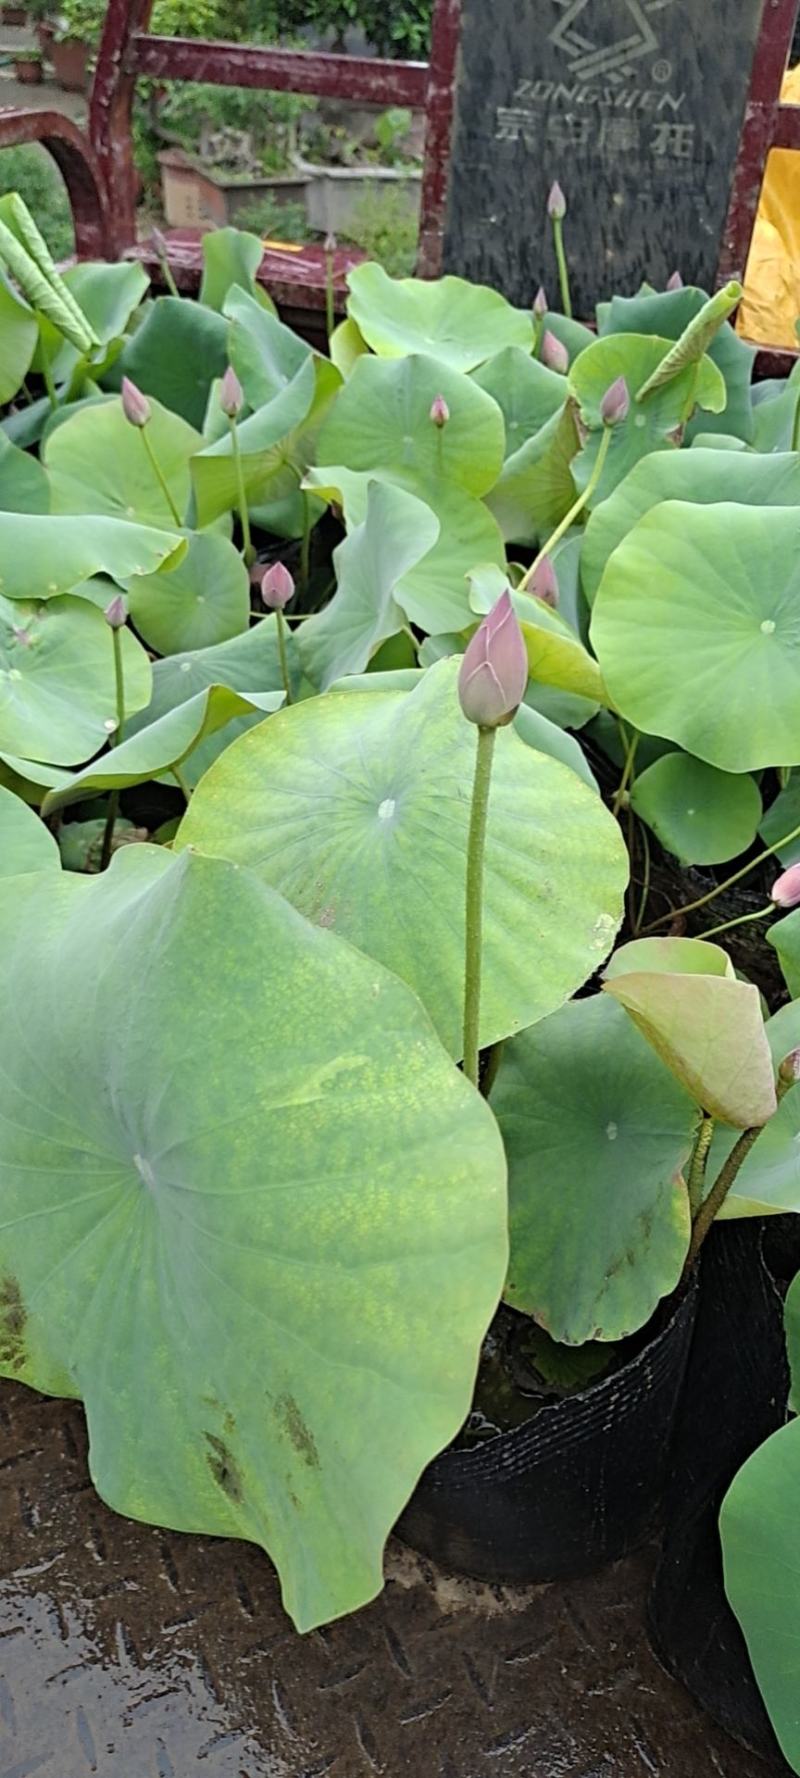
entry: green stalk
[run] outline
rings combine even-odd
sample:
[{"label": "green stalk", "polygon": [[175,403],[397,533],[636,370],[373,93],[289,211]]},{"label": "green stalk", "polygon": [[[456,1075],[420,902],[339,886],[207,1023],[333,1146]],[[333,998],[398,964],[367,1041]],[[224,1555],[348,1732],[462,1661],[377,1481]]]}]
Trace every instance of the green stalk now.
[{"label": "green stalk", "polygon": [[171,296],[181,300],[181,294],[178,288],[167,257],[163,255],[158,254],[159,264],[163,278]]},{"label": "green stalk", "polygon": [[496,729],[479,726],[467,854],[465,976],[463,1042],[464,1054],[463,1067],[465,1076],[477,1088],[479,1075],[479,1031],[481,990],[484,862],[489,795]]},{"label": "green stalk", "polygon": [[[710,1191],[695,1216],[691,1242],[686,1264],[687,1270],[694,1264],[709,1231],[720,1212],[733,1186],[745,1160],[766,1126],[762,1124],[744,1131],[735,1145]],[[776,1086],[776,1096],[778,1106],[795,1084],[794,1076],[786,1080],[779,1070]]]},{"label": "green stalk", "polygon": [[797,452],[800,448],[800,394],[798,394],[794,415],[792,434],[791,447],[792,452]]},{"label": "green stalk", "polygon": [[157,459],[148,431],[148,426],[144,425],[139,428],[150,464],[171,512],[176,527],[180,528],[182,522],[172,495]]},{"label": "green stalk", "polygon": [[293,702],[286,644],[287,628],[286,621],[282,609],[276,609],[278,652],[282,678],[286,696],[286,704],[289,705]]},{"label": "green stalk", "polygon": [[639,830],[642,842],[644,865],[644,871],[642,885],[642,892],[636,917],[633,928],[633,937],[639,937],[646,910],[650,892],[651,872],[651,855],[646,825],[640,821]]},{"label": "green stalk", "polygon": [[[668,923],[679,915],[683,915],[696,911],[705,906],[735,885],[761,864],[796,839],[800,838],[800,825],[762,852],[753,860],[741,868],[713,890],[689,904],[671,909],[664,915],[660,916],[643,929],[643,936]],[[747,916],[754,918],[763,916]]]},{"label": "green stalk", "polygon": [[565,517],[549,538],[524,576],[517,589],[521,592],[527,590],[542,560],[549,555],[579,516],[591,499],[598,486],[601,479],[611,440],[613,427],[605,426],[596,461],[588,482],[583,492],[576,500]]},{"label": "green stalk", "polygon": [[573,315],[569,278],[563,236],[563,219],[559,217],[553,217],[553,231],[563,313],[566,318],[571,319]]},{"label": "green stalk", "polygon": [[[122,654],[122,629],[115,627],[111,630],[114,660],[117,725],[113,735],[110,739],[110,745],[114,747],[120,744],[124,738],[125,716],[124,674]],[[114,788],[110,793],[101,851],[100,870],[104,871],[110,862],[112,843],[119,807],[120,793],[119,788]]]},{"label": "green stalk", "polygon": [[770,903],[766,907],[751,914],[745,914],[707,929],[699,934],[695,935],[697,939],[707,939],[747,923],[765,919],[777,911],[775,903]]},{"label": "green stalk", "polygon": [[311,507],[309,495],[303,491],[303,528],[301,544],[300,573],[300,585],[302,594],[306,594],[308,590],[310,575],[311,519]]},{"label": "green stalk", "polygon": [[255,560],[256,553],[252,543],[243,468],[238,436],[236,418],[228,415],[238,492],[238,506],[243,542],[242,554],[245,565],[249,568]]},{"label": "green stalk", "polygon": [[44,337],[40,335],[40,352],[43,378],[50,405],[52,411],[56,411],[59,404],[46,344]]},{"label": "green stalk", "polygon": [[325,255],[326,279],[326,323],[329,347],[336,323],[335,314],[334,252],[326,246]]},{"label": "green stalk", "polygon": [[703,1201],[707,1162],[715,1127],[715,1119],[704,1113],[698,1132],[690,1164],[687,1185],[691,1213],[693,1221],[697,1217]]},{"label": "green stalk", "polygon": [[641,733],[634,731],[632,737],[626,744],[623,773],[612,806],[612,815],[617,816],[621,810],[633,773],[636,754],[641,738]]}]

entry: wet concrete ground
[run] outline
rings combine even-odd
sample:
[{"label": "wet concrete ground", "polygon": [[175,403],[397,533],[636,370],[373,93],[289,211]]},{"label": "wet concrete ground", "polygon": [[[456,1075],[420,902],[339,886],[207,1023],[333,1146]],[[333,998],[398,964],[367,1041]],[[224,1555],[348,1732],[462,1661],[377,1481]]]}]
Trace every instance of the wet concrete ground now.
[{"label": "wet concrete ground", "polygon": [[78,1405],[43,1400],[19,1385],[0,1386],[0,1778],[370,1778],[661,1778],[764,1778],[765,1768],[706,1722],[655,1662],[642,1631],[643,1602],[650,1557],[642,1554],[587,1582],[524,1590],[494,1589],[446,1576],[394,1545],[387,1558],[388,1585],[382,1598],[357,1616],[301,1640],[284,1617],[271,1565],[254,1546],[168,1534],[118,1518],[100,1504],[88,1479],[83,1415]]}]

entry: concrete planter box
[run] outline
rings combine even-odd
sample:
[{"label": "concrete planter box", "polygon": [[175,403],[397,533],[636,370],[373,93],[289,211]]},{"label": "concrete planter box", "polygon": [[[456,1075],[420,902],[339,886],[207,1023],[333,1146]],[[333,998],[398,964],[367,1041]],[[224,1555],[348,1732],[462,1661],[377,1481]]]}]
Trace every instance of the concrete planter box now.
[{"label": "concrete planter box", "polygon": [[261,199],[272,198],[278,205],[304,202],[309,181],[306,175],[294,172],[288,175],[253,178],[234,177],[206,170],[192,157],[177,149],[168,149],[159,154],[162,177],[163,204],[166,221],[171,227],[226,226],[237,222],[240,213]]},{"label": "concrete planter box", "polygon": [[365,196],[391,190],[399,195],[407,206],[410,217],[417,218],[420,210],[422,173],[416,170],[375,167],[339,168],[300,163],[298,167],[309,180],[306,198],[307,218],[310,228],[323,234],[331,233],[345,237],[352,232]]}]

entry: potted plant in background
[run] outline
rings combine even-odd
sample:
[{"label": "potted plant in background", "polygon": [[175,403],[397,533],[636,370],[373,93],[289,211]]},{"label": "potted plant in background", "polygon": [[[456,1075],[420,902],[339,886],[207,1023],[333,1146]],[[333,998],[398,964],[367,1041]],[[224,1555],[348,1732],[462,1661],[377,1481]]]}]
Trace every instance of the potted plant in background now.
[{"label": "potted plant in background", "polygon": [[67,91],[85,91],[88,85],[90,57],[99,42],[106,10],[103,0],[62,0],[50,49],[55,79]]},{"label": "potted plant in background", "polygon": [[41,84],[43,77],[43,61],[42,50],[35,48],[15,50],[13,61],[16,78],[22,84]]},{"label": "potted plant in background", "polygon": [[49,60],[51,56],[51,48],[56,28],[55,18],[56,12],[55,0],[30,0],[27,9],[29,20],[33,23],[36,37],[44,58]]}]

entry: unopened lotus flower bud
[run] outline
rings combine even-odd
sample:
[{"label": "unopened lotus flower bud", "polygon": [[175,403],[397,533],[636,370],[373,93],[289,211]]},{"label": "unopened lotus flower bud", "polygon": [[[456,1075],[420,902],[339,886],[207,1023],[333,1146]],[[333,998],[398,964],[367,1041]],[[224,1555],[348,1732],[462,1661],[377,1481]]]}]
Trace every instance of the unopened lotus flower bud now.
[{"label": "unopened lotus flower bud", "polygon": [[614,426],[620,424],[626,419],[630,410],[630,396],[628,386],[624,377],[620,376],[607,390],[600,403],[600,414],[605,426]]},{"label": "unopened lotus flower bud", "polygon": [[295,585],[292,575],[282,562],[276,562],[264,573],[261,582],[261,598],[268,610],[283,610],[294,595]]},{"label": "unopened lotus flower bud", "polygon": [[104,611],[105,620],[113,630],[121,629],[127,621],[127,603],[121,594],[117,594],[110,602]]},{"label": "unopened lotus flower bud", "polygon": [[238,377],[233,367],[229,365],[225,372],[220,385],[219,400],[222,411],[229,419],[236,419],[242,410],[244,399],[242,387]]},{"label": "unopened lotus flower bud", "polygon": [[780,1082],[785,1086],[791,1086],[800,1080],[800,1048],[795,1048],[781,1062],[778,1072]]},{"label": "unopened lotus flower bud", "polygon": [[563,375],[567,373],[569,366],[569,356],[567,348],[562,343],[550,330],[546,329],[542,337],[541,350],[541,362],[548,368]]},{"label": "unopened lotus flower bud", "polygon": [[549,218],[554,221],[562,221],[566,214],[567,205],[564,193],[558,181],[555,181],[550,189],[547,206]]},{"label": "unopened lotus flower bud", "polygon": [[559,601],[559,589],[557,575],[551,559],[545,555],[539,563],[528,585],[528,591],[544,603],[553,609],[557,609]]},{"label": "unopened lotus flower bud", "polygon": [[432,403],[430,411],[430,419],[435,426],[441,429],[447,424],[450,418],[450,411],[447,403],[443,395],[437,394]]},{"label": "unopened lotus flower bud", "polygon": [[536,317],[540,318],[544,318],[548,312],[548,299],[544,288],[540,286],[535,297],[533,305],[533,312]]},{"label": "unopened lotus flower bud", "polygon": [[506,589],[475,633],[463,657],[458,684],[459,700],[466,719],[483,728],[497,728],[511,722],[523,698],[528,682],[528,659],[524,641],[509,593]]},{"label": "unopened lotus flower bud", "polygon": [[158,228],[154,226],[151,231],[151,239],[153,247],[158,258],[162,261],[168,257],[168,248],[166,240],[163,234]]},{"label": "unopened lotus flower bud", "polygon": [[126,418],[131,425],[142,428],[147,424],[151,416],[151,409],[149,401],[133,382],[128,377],[123,377],[121,388],[122,407]]},{"label": "unopened lotus flower bud", "polygon": [[331,230],[325,235],[324,246],[324,250],[327,255],[333,255],[338,249],[338,242],[336,234]]},{"label": "unopened lotus flower bud", "polygon": [[800,905],[800,862],[793,865],[780,875],[773,885],[771,892],[771,899],[776,906],[787,909]]},{"label": "unopened lotus flower bud", "polygon": [[677,269],[668,279],[666,287],[667,291],[672,292],[680,290],[684,287],[684,281],[680,272]]}]

